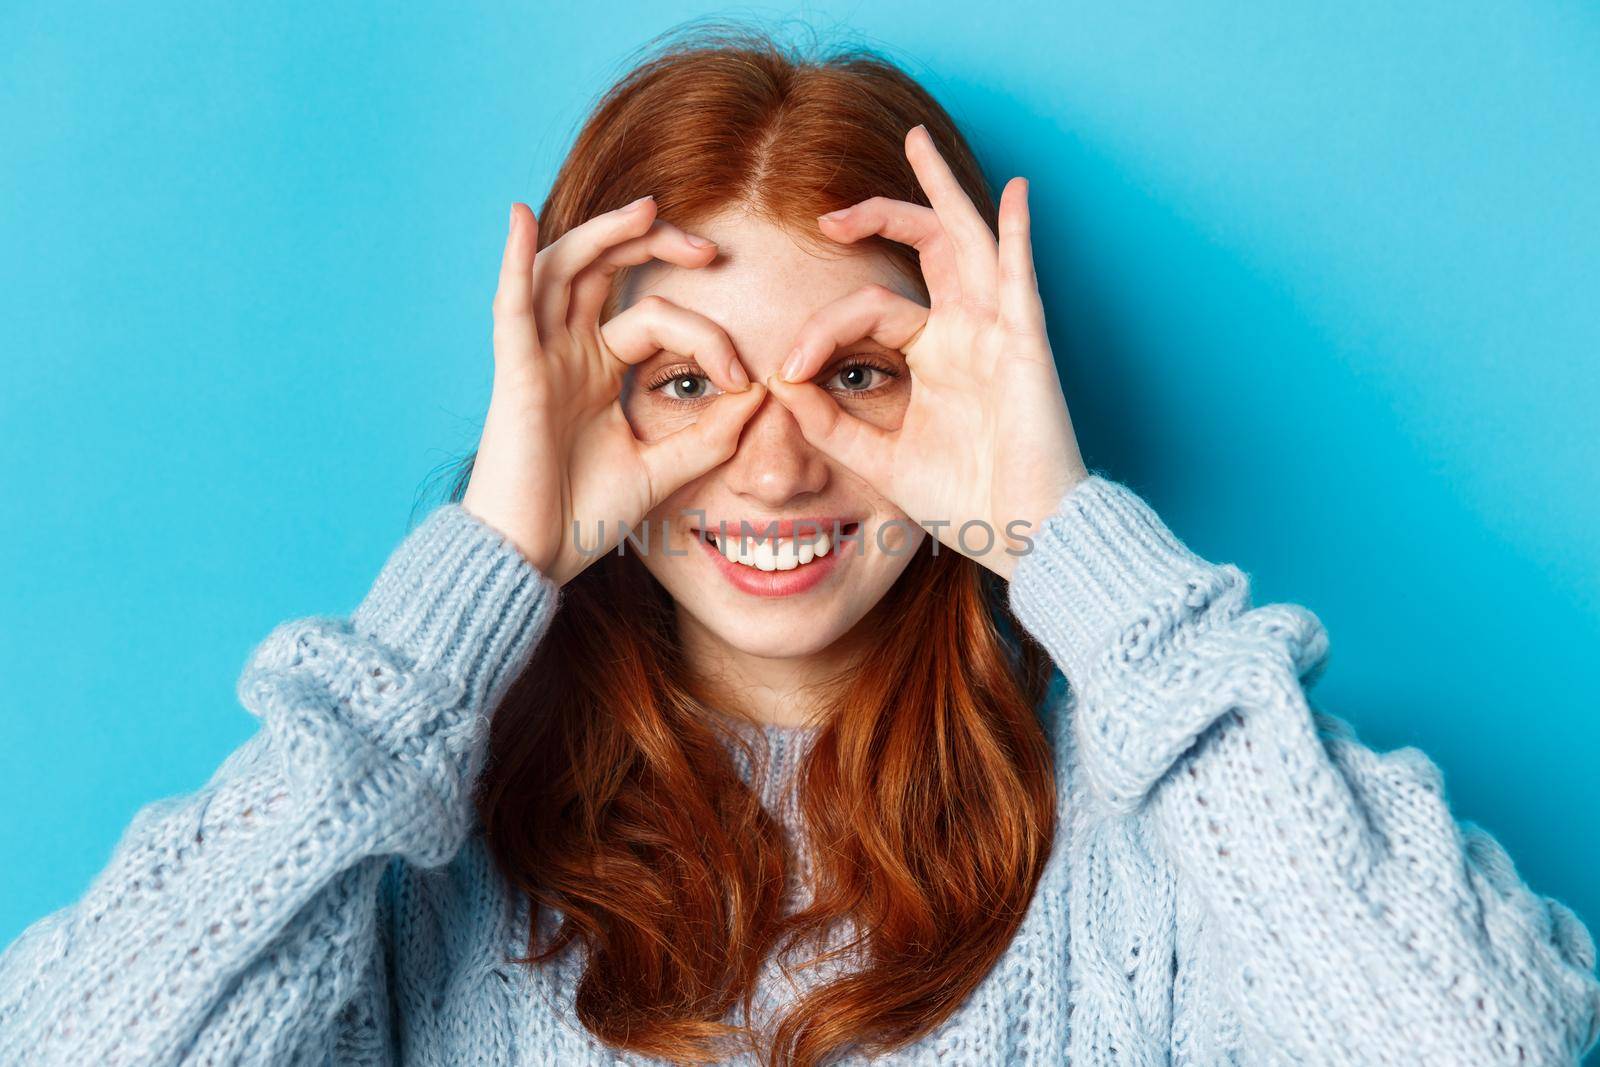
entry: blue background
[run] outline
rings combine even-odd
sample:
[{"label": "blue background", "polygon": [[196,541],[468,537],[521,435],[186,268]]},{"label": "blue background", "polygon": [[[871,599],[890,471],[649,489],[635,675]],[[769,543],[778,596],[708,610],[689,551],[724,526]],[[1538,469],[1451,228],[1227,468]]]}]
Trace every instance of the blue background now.
[{"label": "blue background", "polygon": [[473,446],[490,381],[489,304],[510,201],[538,203],[588,106],[647,37],[696,14],[751,15],[881,47],[916,73],[968,129],[996,187],[1019,172],[1032,178],[1039,266],[1072,412],[1089,462],[1134,485],[1196,550],[1253,574],[1257,599],[1306,603],[1327,625],[1334,649],[1320,700],[1380,749],[1415,743],[1441,765],[1455,810],[1496,832],[1530,882],[1600,929],[1597,652],[1600,648],[1600,312],[1600,8],[1579,2],[1269,3],[863,3],[720,8],[613,3],[589,22],[535,6],[273,4],[5,5],[0,167],[0,591],[5,640],[0,641],[0,941],[81,894],[139,805],[193,788],[255,727],[232,690],[249,651],[279,620],[352,608],[400,536],[427,473]]}]

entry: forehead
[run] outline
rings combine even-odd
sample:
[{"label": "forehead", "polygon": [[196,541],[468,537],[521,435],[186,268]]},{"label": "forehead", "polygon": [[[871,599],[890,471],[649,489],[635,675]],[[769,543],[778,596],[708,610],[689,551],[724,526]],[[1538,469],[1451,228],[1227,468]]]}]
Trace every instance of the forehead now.
[{"label": "forehead", "polygon": [[741,334],[759,335],[767,331],[790,332],[818,308],[873,281],[918,300],[918,293],[907,281],[897,264],[881,251],[863,251],[839,244],[837,252],[820,253],[801,245],[779,227],[743,211],[722,213],[686,229],[717,242],[718,257],[702,268],[683,268],[656,259],[630,272],[619,292],[619,310],[647,295],[657,295],[712,319],[724,328],[738,345]]}]

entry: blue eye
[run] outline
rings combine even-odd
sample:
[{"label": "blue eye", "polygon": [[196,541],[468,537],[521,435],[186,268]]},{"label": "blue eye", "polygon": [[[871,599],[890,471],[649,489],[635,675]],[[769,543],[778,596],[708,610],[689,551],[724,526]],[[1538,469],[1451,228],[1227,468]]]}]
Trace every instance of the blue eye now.
[{"label": "blue eye", "polygon": [[685,369],[677,369],[655,379],[648,388],[652,391],[659,391],[670,400],[681,402],[690,402],[716,395],[720,390],[702,373]]},{"label": "blue eye", "polygon": [[893,373],[884,368],[868,362],[852,362],[842,366],[823,383],[825,388],[834,389],[851,395],[873,391],[895,377]]}]

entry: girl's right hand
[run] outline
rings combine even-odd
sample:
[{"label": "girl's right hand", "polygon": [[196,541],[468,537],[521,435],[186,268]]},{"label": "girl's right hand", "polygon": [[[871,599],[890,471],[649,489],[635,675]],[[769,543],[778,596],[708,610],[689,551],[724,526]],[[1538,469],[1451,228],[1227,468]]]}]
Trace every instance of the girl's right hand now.
[{"label": "girl's right hand", "polygon": [[[750,383],[725,332],[710,319],[656,296],[647,296],[601,325],[597,321],[617,270],[656,259],[692,269],[715,259],[716,245],[655,218],[655,201],[648,197],[583,222],[537,254],[537,220],[526,204],[514,204],[493,310],[495,363],[492,396],[462,507],[503,534],[548,578],[563,585],[620,541],[619,523],[634,526],[678,487],[732,457],[743,425],[764,398],[764,388]],[[619,403],[626,370],[665,349],[692,358],[723,393],[703,409],[696,422],[649,444],[636,439]]]}]

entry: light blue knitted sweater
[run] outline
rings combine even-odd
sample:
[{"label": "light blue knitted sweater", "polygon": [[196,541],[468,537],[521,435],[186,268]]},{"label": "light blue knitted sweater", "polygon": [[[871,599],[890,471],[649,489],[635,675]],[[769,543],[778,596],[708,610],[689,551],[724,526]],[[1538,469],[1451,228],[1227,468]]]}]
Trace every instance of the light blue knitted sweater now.
[{"label": "light blue knitted sweater", "polygon": [[[1010,601],[1061,670],[1043,713],[1057,754],[1060,834],[1030,910],[1004,957],[950,1020],[915,1045],[878,1062],[954,1065],[1374,1064],[1569,1065],[1600,1036],[1595,941],[1569,908],[1528,888],[1491,835],[1451,816],[1439,770],[1415,747],[1376,754],[1341,721],[1310,707],[1305,690],[1324,665],[1329,642],[1316,616],[1297,604],[1252,605],[1244,572],[1194,555],[1132,489],[1095,473],[1069,492],[1015,572]],[[505,962],[525,947],[526,906],[503,890],[476,831],[468,791],[481,767],[488,711],[525,664],[560,595],[505,539],[455,505],[440,506],[402,541],[351,618],[311,617],[278,626],[250,656],[237,693],[263,725],[198,792],[144,807],[80,902],[36,922],[0,958],[0,1064],[590,1064],[642,1063],[596,1044],[570,1011],[579,950],[536,970]],[[762,795],[805,850],[792,805],[793,770],[810,732],[768,727],[772,759]],[[792,993],[770,972],[760,1002],[773,1011]]]}]

